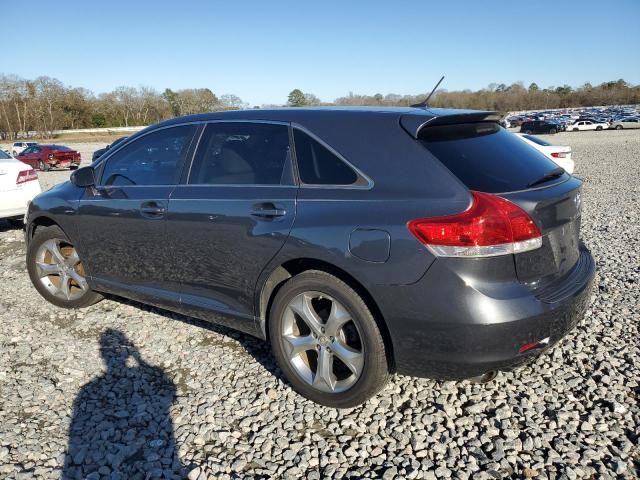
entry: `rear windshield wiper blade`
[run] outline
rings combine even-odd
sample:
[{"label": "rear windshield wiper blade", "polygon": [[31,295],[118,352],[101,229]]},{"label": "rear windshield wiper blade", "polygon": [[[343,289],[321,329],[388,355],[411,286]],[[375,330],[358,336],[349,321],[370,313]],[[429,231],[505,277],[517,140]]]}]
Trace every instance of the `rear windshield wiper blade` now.
[{"label": "rear windshield wiper blade", "polygon": [[562,176],[566,172],[562,167],[558,167],[546,173],[542,176],[534,181],[528,184],[527,187],[532,187],[538,185],[554,178]]}]

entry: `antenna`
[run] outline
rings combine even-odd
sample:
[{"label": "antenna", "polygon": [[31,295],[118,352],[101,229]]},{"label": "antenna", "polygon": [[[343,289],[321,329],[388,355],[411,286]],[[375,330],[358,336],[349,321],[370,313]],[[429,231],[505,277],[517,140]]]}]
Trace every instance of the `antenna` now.
[{"label": "antenna", "polygon": [[423,102],[416,104],[411,105],[411,107],[416,108],[421,108],[426,107],[428,106],[428,102],[445,77],[444,74],[441,78],[427,97]]}]

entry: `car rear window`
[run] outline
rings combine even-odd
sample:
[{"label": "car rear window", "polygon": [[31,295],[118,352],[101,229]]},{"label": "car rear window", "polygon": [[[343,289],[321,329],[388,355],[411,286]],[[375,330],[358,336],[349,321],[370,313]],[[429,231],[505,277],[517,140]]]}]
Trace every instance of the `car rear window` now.
[{"label": "car rear window", "polygon": [[72,150],[68,147],[61,145],[51,145],[51,148],[55,150],[62,151],[70,151]]},{"label": "car rear window", "polygon": [[539,179],[547,173],[557,168],[556,164],[551,161],[543,154],[532,148],[494,122],[481,122],[450,125],[424,127],[419,134],[419,141],[439,160],[471,190],[492,193],[498,193],[527,189],[529,184]]}]

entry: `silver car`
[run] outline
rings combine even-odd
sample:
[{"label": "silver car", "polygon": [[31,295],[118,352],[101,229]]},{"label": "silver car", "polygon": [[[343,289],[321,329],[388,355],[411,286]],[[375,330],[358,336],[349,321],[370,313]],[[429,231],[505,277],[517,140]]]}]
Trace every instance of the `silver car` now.
[{"label": "silver car", "polygon": [[640,119],[636,118],[626,118],[615,121],[611,123],[610,128],[618,130],[623,129],[635,129],[640,128]]}]

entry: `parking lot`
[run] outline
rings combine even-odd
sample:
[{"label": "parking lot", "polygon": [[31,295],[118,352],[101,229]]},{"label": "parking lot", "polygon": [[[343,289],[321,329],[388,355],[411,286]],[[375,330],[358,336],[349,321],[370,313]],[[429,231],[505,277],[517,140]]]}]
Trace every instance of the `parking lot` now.
[{"label": "parking lot", "polygon": [[[90,478],[125,479],[128,467],[145,457],[147,478],[267,478],[479,478],[637,478],[640,467],[640,378],[638,328],[640,319],[640,129],[596,132],[565,132],[544,138],[556,144],[572,146],[577,176],[584,180],[582,235],[597,261],[598,276],[592,303],[583,321],[561,344],[529,366],[499,375],[492,383],[446,382],[395,376],[384,391],[361,407],[343,411],[324,408],[300,397],[285,383],[265,343],[243,334],[133,302],[112,298],[81,311],[62,310],[44,301],[30,284],[24,262],[25,250],[21,232],[0,221],[0,418],[0,478],[59,478],[76,462],[95,466]],[[43,190],[68,178],[69,171],[39,172]],[[105,144],[73,144],[88,165],[93,150]],[[117,451],[110,450],[102,440],[108,434],[119,438]],[[106,466],[120,464],[118,472]]]}]

